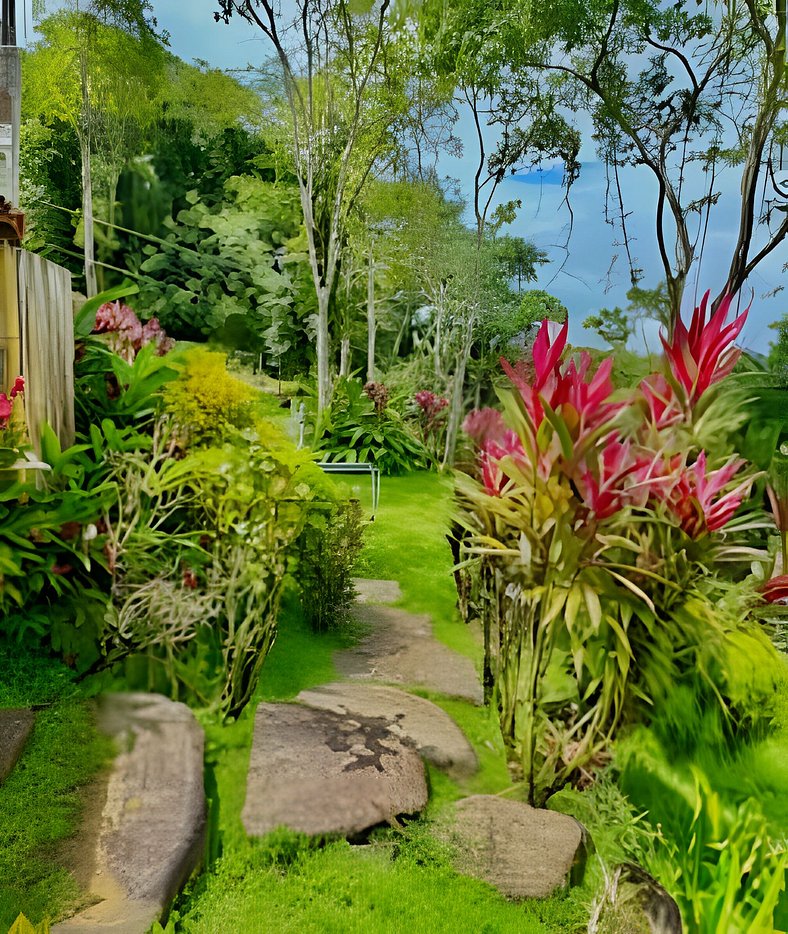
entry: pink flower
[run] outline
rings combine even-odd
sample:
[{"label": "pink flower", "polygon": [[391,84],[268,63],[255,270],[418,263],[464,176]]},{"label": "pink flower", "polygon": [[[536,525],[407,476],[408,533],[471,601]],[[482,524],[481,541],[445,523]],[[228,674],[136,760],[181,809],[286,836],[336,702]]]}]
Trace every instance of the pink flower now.
[{"label": "pink flower", "polygon": [[653,374],[641,381],[640,388],[647,404],[651,423],[655,428],[659,430],[669,427],[682,419],[683,415],[681,408],[671,385],[662,374]]},{"label": "pink flower", "polygon": [[499,461],[508,456],[520,461],[524,460],[524,452],[522,444],[515,432],[507,429],[501,443],[491,439],[484,442],[479,455],[482,475],[482,481],[488,494],[498,497],[509,479]]},{"label": "pink flower", "polygon": [[583,465],[577,478],[577,488],[585,504],[600,520],[612,516],[624,506],[632,502],[633,496],[625,482],[630,478],[641,465],[640,461],[634,458],[630,442],[620,440],[616,433],[611,433],[605,440],[603,448],[597,459],[596,472],[592,472],[587,465]]},{"label": "pink flower", "polygon": [[788,604],[788,574],[784,574],[770,579],[758,588],[759,592],[763,594],[765,600],[770,603]]},{"label": "pink flower", "polygon": [[562,326],[545,318],[542,322],[534,344],[532,353],[535,369],[534,389],[538,391],[542,389],[551,374],[557,372],[559,362],[566,345],[568,333],[568,319]]},{"label": "pink flower", "polygon": [[707,474],[705,452],[701,451],[694,464],[680,470],[666,500],[669,509],[679,520],[681,528],[692,538],[697,538],[709,531],[717,531],[728,523],[749,491],[754,478],[750,477],[722,496],[722,492],[745,462],[737,458],[733,458],[720,468]]},{"label": "pink flower", "polygon": [[7,397],[5,393],[0,393],[0,429],[5,429],[8,425],[12,411],[12,405],[11,400]]},{"label": "pink flower", "polygon": [[10,396],[12,400],[19,394],[24,393],[25,389],[25,382],[23,376],[18,376],[15,380],[14,384],[10,392]]},{"label": "pink flower", "polygon": [[487,440],[503,441],[505,434],[507,430],[500,411],[489,407],[478,410],[474,410],[466,416],[462,426],[464,432],[481,448]]},{"label": "pink flower", "polygon": [[679,317],[670,344],[662,334],[661,340],[673,375],[685,390],[689,403],[693,404],[709,387],[731,373],[742,351],[731,345],[742,330],[749,310],[749,306],[729,326],[725,324],[733,297],[727,294],[707,323],[706,312],[709,294],[707,290],[699,306],[694,310],[689,332]]}]

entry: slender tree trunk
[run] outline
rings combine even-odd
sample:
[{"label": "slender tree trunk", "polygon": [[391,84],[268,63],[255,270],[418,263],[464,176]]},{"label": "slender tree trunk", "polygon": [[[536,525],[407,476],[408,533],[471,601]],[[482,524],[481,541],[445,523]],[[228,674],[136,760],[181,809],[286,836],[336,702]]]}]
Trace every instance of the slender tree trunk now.
[{"label": "slender tree trunk", "polygon": [[449,466],[453,466],[460,426],[464,409],[464,394],[466,367],[472,344],[476,313],[471,312],[466,320],[465,325],[465,333],[461,344],[458,350],[455,368],[453,376],[443,461],[441,465],[442,470]]},{"label": "slender tree trunk", "polygon": [[340,351],[340,362],[339,377],[349,377],[351,356],[350,349],[350,338],[345,336],[341,338]]},{"label": "slender tree trunk", "polygon": [[82,200],[84,247],[84,267],[87,298],[97,295],[97,285],[94,258],[94,234],[91,159],[91,111],[88,86],[87,64],[84,52],[80,52],[81,106],[79,139],[82,168]]},{"label": "slender tree trunk", "polygon": [[368,265],[367,298],[367,316],[368,338],[367,365],[367,381],[375,381],[375,355],[376,333],[375,298],[374,287],[374,268],[372,248],[370,246]]},{"label": "slender tree trunk", "polygon": [[331,395],[331,383],[329,363],[330,348],[329,343],[328,310],[330,296],[328,288],[324,285],[317,288],[318,308],[316,335],[317,377],[318,399],[318,411],[322,412],[329,406]]}]

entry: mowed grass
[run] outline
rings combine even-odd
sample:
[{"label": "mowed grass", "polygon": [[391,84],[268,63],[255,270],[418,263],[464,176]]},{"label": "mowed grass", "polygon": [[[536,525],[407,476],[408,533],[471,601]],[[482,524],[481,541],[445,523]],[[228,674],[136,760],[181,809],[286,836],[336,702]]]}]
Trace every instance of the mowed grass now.
[{"label": "mowed grass", "polygon": [[518,904],[507,901],[486,884],[457,875],[448,865],[440,848],[426,839],[410,845],[407,837],[361,848],[337,841],[320,847],[295,840],[288,849],[285,836],[277,835],[220,860],[209,885],[198,899],[181,911],[173,927],[189,934],[216,934],[227,931],[273,934],[484,934],[579,934],[586,929],[587,914],[574,895]]},{"label": "mowed grass", "polygon": [[71,671],[58,661],[36,656],[29,652],[0,646],[0,707],[8,708],[44,705],[37,713],[34,729],[16,766],[0,788],[0,932],[8,929],[21,911],[32,921],[59,918],[79,904],[83,896],[71,875],[57,860],[58,847],[77,829],[82,813],[82,789],[112,756],[111,742],[96,731],[91,711],[78,697]]}]

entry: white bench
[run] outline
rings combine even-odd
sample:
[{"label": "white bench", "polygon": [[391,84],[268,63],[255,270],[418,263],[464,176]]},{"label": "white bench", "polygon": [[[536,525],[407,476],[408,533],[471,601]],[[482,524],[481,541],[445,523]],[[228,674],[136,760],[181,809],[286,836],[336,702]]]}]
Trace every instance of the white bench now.
[{"label": "white bench", "polygon": [[378,506],[380,491],[380,469],[376,466],[372,464],[364,462],[360,463],[340,462],[319,462],[317,465],[327,473],[352,474],[369,474],[371,479],[372,493],[372,514],[371,519],[374,520]]}]

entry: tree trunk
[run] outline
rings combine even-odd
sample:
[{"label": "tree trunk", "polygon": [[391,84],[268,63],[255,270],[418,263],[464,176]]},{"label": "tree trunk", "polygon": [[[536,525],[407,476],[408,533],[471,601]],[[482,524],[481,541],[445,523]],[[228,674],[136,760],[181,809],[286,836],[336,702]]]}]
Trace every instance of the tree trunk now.
[{"label": "tree trunk", "polygon": [[368,266],[367,299],[367,316],[368,338],[367,365],[367,381],[375,381],[375,354],[376,332],[375,300],[374,287],[374,267],[372,250],[370,247]]},{"label": "tree trunk", "polygon": [[350,368],[350,337],[342,337],[340,345],[340,363],[339,376],[346,378],[349,376]]},{"label": "tree trunk", "polygon": [[322,286],[317,289],[318,307],[316,334],[317,376],[318,402],[318,411],[322,412],[329,406],[331,394],[331,382],[329,364],[329,334],[328,321],[329,291],[327,287]]},{"label": "tree trunk", "polygon": [[91,163],[91,110],[88,87],[87,64],[84,52],[80,52],[81,106],[79,139],[82,168],[82,198],[84,253],[84,267],[87,297],[90,298],[97,294],[97,286],[94,259],[94,231]]},{"label": "tree trunk", "polygon": [[98,291],[94,258],[94,232],[92,182],[89,141],[81,135],[80,144],[82,167],[82,201],[84,250],[84,268],[86,288],[86,296],[90,298],[96,295]]},{"label": "tree trunk", "polygon": [[475,313],[471,313],[465,323],[465,332],[462,343],[458,349],[447,421],[446,437],[443,461],[441,465],[441,471],[448,466],[453,466],[460,426],[464,409],[464,394],[466,367],[471,348],[475,321]]}]

